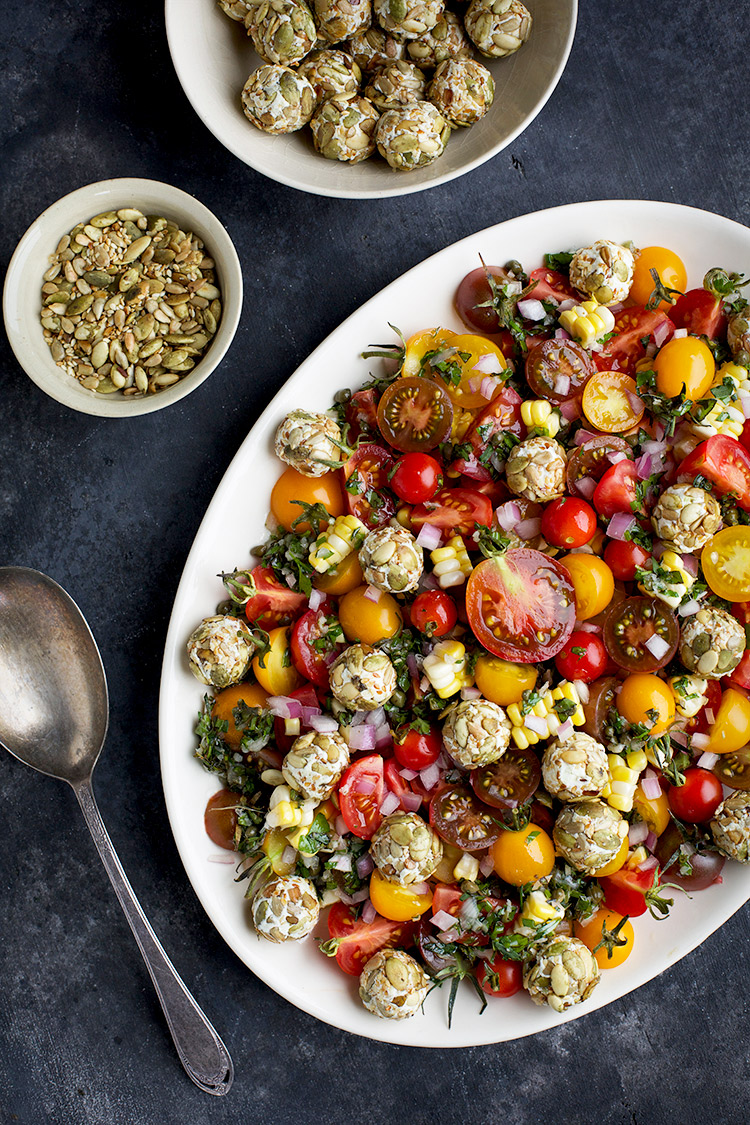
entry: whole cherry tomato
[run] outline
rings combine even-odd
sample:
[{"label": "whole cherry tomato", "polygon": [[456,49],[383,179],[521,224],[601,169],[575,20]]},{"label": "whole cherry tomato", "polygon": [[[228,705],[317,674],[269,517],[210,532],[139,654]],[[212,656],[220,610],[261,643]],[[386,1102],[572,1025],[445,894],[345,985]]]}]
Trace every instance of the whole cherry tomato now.
[{"label": "whole cherry tomato", "polygon": [[420,452],[409,452],[399,458],[390,474],[390,487],[401,500],[411,504],[421,503],[431,499],[444,482],[440,463],[429,454]]},{"label": "whole cherry tomato", "polygon": [[560,675],[569,680],[582,680],[587,683],[592,682],[604,674],[610,663],[604,644],[597,634],[580,630],[572,633],[565,646],[555,658],[555,664]]},{"label": "whole cherry tomato", "polygon": [[604,560],[610,568],[616,580],[625,581],[634,581],[637,567],[643,568],[651,557],[651,554],[635,542],[626,540],[609,540],[606,545],[603,556]]},{"label": "whole cherry tomato", "polygon": [[597,528],[597,518],[594,509],[584,500],[573,497],[561,497],[548,504],[543,511],[541,519],[541,533],[550,545],[569,549],[583,546],[591,540]]},{"label": "whole cherry tomato", "polygon": [[667,792],[670,809],[677,818],[688,823],[702,823],[710,820],[723,798],[723,790],[721,782],[711,771],[697,767],[692,767],[685,770],[683,784],[679,786],[671,785]]},{"label": "whole cherry tomato", "polygon": [[423,733],[413,727],[408,726],[400,729],[395,733],[393,746],[395,759],[403,768],[419,771],[427,768],[435,763],[440,755],[442,748],[442,737],[438,728],[434,727]]},{"label": "whole cherry tomato", "polygon": [[417,595],[410,608],[410,614],[412,626],[429,637],[438,637],[443,636],[451,630],[457,621],[457,610],[455,602],[447,593],[441,590],[424,591]]}]

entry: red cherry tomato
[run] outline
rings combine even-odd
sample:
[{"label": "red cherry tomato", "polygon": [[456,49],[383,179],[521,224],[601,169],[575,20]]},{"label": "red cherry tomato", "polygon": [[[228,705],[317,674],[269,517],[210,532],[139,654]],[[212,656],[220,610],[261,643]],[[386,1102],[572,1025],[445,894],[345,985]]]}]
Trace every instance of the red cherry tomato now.
[{"label": "red cherry tomato", "polygon": [[623,460],[612,466],[606,471],[597,485],[593,495],[593,504],[597,512],[605,518],[609,518],[618,512],[631,513],[642,511],[642,507],[637,497],[636,488],[639,478],[634,462],[627,460]]},{"label": "red cherry tomato", "polygon": [[506,998],[516,994],[522,989],[523,967],[522,962],[502,958],[500,954],[496,952],[490,959],[481,961],[476,972],[476,977],[483,991],[489,995]]},{"label": "red cherry tomato", "polygon": [[390,487],[400,499],[408,503],[415,504],[430,500],[444,483],[441,464],[429,454],[417,452],[410,452],[400,457],[390,475]]},{"label": "red cherry tomato", "polygon": [[723,798],[723,789],[720,781],[711,771],[698,767],[692,767],[685,770],[684,776],[685,780],[683,785],[677,786],[671,785],[667,791],[670,809],[677,818],[688,823],[702,823],[710,820]]},{"label": "red cherry tomato", "polygon": [[539,301],[550,300],[561,302],[568,299],[574,299],[578,301],[580,297],[572,287],[567,276],[557,271],[543,267],[532,271],[529,275],[529,281],[535,283],[531,296]]},{"label": "red cherry tomato", "polygon": [[250,573],[250,583],[256,592],[248,599],[245,607],[246,617],[252,623],[262,629],[267,630],[290,623],[297,614],[306,601],[305,595],[290,589],[287,585],[280,582],[272,568],[258,565]]},{"label": "red cherry tomato", "polygon": [[638,361],[646,356],[648,344],[652,342],[654,334],[660,327],[667,332],[662,344],[673,335],[674,325],[665,312],[658,310],[647,310],[639,306],[633,306],[624,309],[615,315],[614,335],[595,356],[596,366],[601,370],[619,370],[633,375]]},{"label": "red cherry tomato", "polygon": [[603,556],[604,560],[610,568],[616,580],[625,581],[634,581],[636,568],[643,568],[652,557],[650,553],[633,541],[621,540],[610,540],[606,545]]},{"label": "red cherry tomato", "polygon": [[412,944],[416,927],[414,922],[393,922],[377,914],[372,922],[366,923],[358,915],[358,907],[337,902],[332,905],[328,919],[329,936],[337,941],[335,957],[340,968],[347,974],[359,976],[366,963],[375,953],[385,949],[404,948]]},{"label": "red cherry tomato", "polygon": [[555,658],[555,664],[561,676],[569,680],[582,680],[588,684],[601,676],[609,669],[610,661],[603,642],[597,634],[581,630],[573,632],[563,648]]},{"label": "red cherry tomato", "polygon": [[541,519],[541,533],[548,543],[554,546],[569,548],[581,547],[590,541],[597,529],[597,519],[595,511],[586,501],[573,497],[561,497],[548,504],[543,511]]},{"label": "red cherry tomato", "polygon": [[654,885],[656,874],[656,868],[645,871],[623,867],[611,875],[600,877],[599,881],[604,893],[604,900],[607,907],[619,913],[637,917],[643,915],[647,909],[646,894]]},{"label": "red cherry tomato", "polygon": [[402,808],[408,811],[413,811],[408,803],[403,800],[404,794],[412,795],[414,792],[411,785],[406,779],[402,777],[399,771],[399,763],[395,757],[386,760],[384,764],[384,780],[388,790],[398,798]]},{"label": "red cherry tomato", "polygon": [[698,474],[706,477],[720,495],[733,494],[738,505],[745,510],[750,510],[750,452],[737,440],[729,436],[716,435],[701,443],[684,459],[679,468],[679,481],[692,481]]},{"label": "red cherry tomato", "polygon": [[407,376],[394,380],[381,395],[377,415],[379,428],[386,441],[396,449],[402,452],[428,451],[438,446],[450,433],[453,417],[453,406],[450,397],[444,387],[437,382],[427,378]]},{"label": "red cherry tomato", "polygon": [[438,728],[433,727],[427,733],[423,733],[411,727],[400,728],[394,735],[393,749],[396,761],[404,768],[419,771],[427,768],[435,763],[440,755],[442,748],[442,737]]},{"label": "red cherry tomato", "polygon": [[443,636],[451,630],[457,621],[457,610],[455,602],[446,592],[439,590],[429,590],[418,594],[410,608],[411,621],[413,626],[428,637],[438,637]]},{"label": "red cherry tomato", "polygon": [[487,275],[491,275],[500,285],[511,278],[508,271],[502,267],[495,266],[477,267],[466,275],[459,284],[455,298],[456,311],[463,322],[469,328],[486,334],[499,332],[500,328],[497,312],[489,303],[492,299],[492,291]]},{"label": "red cherry tomato", "polygon": [[295,623],[292,629],[290,644],[292,661],[299,672],[318,687],[329,688],[329,668],[346,642],[343,637],[323,651],[318,651],[315,645],[326,633],[328,625],[326,620],[332,609],[330,603],[323,603],[318,609],[305,612]]},{"label": "red cherry tomato", "polygon": [[350,765],[343,774],[338,791],[341,814],[349,830],[355,835],[364,839],[371,839],[383,819],[380,810],[384,794],[383,758],[377,753],[361,758]]},{"label": "red cherry tomato", "polygon": [[688,291],[680,297],[669,311],[669,318],[677,328],[685,328],[690,335],[706,336],[710,339],[722,339],[726,333],[727,319],[723,312],[721,301],[706,290],[701,288]]},{"label": "red cherry tomato", "polygon": [[451,470],[481,481],[488,481],[492,479],[492,471],[479,459],[491,451],[493,439],[498,438],[504,433],[511,433],[520,438],[526,436],[526,428],[521,415],[522,398],[513,388],[505,385],[495,395],[489,404],[478,413],[461,442],[462,447],[468,445],[471,450],[470,456],[457,458],[450,466]]},{"label": "red cherry tomato", "polygon": [[345,407],[345,419],[349,426],[347,438],[349,444],[354,446],[361,437],[372,442],[378,439],[377,412],[377,398],[374,390],[370,388],[353,392]]},{"label": "red cherry tomato", "polygon": [[[297,735],[287,735],[286,730],[286,721],[276,716],[274,720],[274,741],[281,754],[285,754],[291,747]],[[289,697],[296,700],[304,707],[319,708],[319,701],[312,683],[306,683],[289,693]],[[308,725],[302,722],[302,730],[308,729]]]},{"label": "red cherry tomato", "polygon": [[349,514],[357,516],[371,530],[389,521],[395,511],[395,502],[385,491],[389,475],[394,463],[390,453],[380,445],[369,443],[359,446],[344,464],[344,497]]},{"label": "red cherry tomato", "polygon": [[492,519],[492,504],[487,496],[473,489],[444,487],[440,489],[430,501],[415,506],[410,517],[414,529],[420,529],[423,525],[428,524],[443,531],[446,539],[455,534],[465,536],[473,532],[477,523],[488,527]]}]

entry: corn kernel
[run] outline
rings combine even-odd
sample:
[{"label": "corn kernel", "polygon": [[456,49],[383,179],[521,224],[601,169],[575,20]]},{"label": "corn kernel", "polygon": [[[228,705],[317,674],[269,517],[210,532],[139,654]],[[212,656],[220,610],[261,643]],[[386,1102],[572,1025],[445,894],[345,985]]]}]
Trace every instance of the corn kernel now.
[{"label": "corn kernel", "polygon": [[318,573],[325,574],[335,569],[343,559],[361,546],[367,533],[367,528],[355,515],[338,516],[333,524],[319,535],[309,553],[309,563]]},{"label": "corn kernel", "polygon": [[594,300],[589,300],[563,312],[559,317],[560,326],[584,347],[590,347],[600,337],[605,335],[613,330],[615,325],[614,316],[608,308]]}]

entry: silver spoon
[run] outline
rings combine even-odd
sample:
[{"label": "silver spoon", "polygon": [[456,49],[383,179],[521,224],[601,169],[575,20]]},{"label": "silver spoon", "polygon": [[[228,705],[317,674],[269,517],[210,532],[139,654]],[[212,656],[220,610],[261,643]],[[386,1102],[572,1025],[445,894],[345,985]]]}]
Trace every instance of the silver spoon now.
[{"label": "silver spoon", "polygon": [[212,1095],[226,1095],[233,1082],[233,1064],[226,1047],[182,981],[154,933],[126,877],[97,808],[92,787],[92,773],[101,752],[108,726],[108,693],[104,669],[95,640],[77,605],[57,583],[39,571],[20,567],[0,567],[0,743],[20,761],[45,774],[68,782],[75,792],[94,841],[148,968],[182,1064],[195,1085]]}]

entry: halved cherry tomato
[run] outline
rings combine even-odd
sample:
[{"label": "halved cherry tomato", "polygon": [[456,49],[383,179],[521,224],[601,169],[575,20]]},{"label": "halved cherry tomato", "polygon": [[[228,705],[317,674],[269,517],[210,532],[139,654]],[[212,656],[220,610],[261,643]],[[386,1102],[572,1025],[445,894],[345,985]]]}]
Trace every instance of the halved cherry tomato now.
[{"label": "halved cherry tomato", "polygon": [[603,728],[609,712],[615,706],[616,691],[619,686],[619,682],[613,674],[602,677],[590,685],[588,701],[582,705],[584,711],[585,719],[582,729],[594,738],[601,739]]},{"label": "halved cherry tomato", "polygon": [[[605,619],[603,631],[604,644],[612,660],[622,669],[633,672],[653,672],[665,666],[672,658],[677,650],[680,632],[676,617],[663,602],[643,596],[635,596],[612,606]],[[659,657],[650,650],[647,643],[654,637],[659,637],[667,646],[658,645]]]},{"label": "halved cherry tomato", "polygon": [[492,439],[504,433],[511,433],[518,437],[525,437],[526,428],[521,415],[522,397],[513,388],[505,385],[495,395],[489,404],[478,413],[461,442],[462,446],[469,445],[472,453],[467,457],[460,457],[453,461],[450,467],[451,472],[458,472],[480,481],[492,481],[492,474],[489,468],[480,461],[480,457],[491,447]]},{"label": "halved cherry tomato", "polygon": [[375,953],[385,949],[404,948],[412,944],[416,927],[413,923],[392,921],[377,915],[372,922],[365,923],[359,915],[358,908],[337,901],[331,907],[328,919],[329,936],[337,942],[335,956],[340,968],[349,975],[359,976],[366,963]]},{"label": "halved cherry tomato", "polygon": [[413,528],[418,529],[427,524],[443,531],[445,540],[455,534],[466,536],[473,532],[476,523],[488,527],[492,519],[492,504],[486,495],[473,489],[445,487],[439,490],[431,501],[415,506],[410,517]]},{"label": "halved cherry tomato", "polygon": [[533,665],[510,662],[493,655],[482,652],[477,658],[475,666],[475,683],[485,698],[502,706],[520,702],[524,691],[534,689],[538,676],[538,671]]},{"label": "halved cherry tomato", "polygon": [[353,392],[345,407],[345,419],[349,426],[347,434],[348,444],[353,445],[363,437],[371,441],[377,440],[378,433],[377,420],[377,399],[375,391],[371,388]]},{"label": "halved cherry tomato", "polygon": [[575,596],[576,617],[580,621],[586,621],[602,612],[612,601],[615,583],[612,573],[604,560],[592,554],[583,553],[565,555],[560,561],[567,571],[573,584]]},{"label": "halved cherry tomato", "polygon": [[381,396],[378,406],[378,424],[382,435],[390,445],[402,452],[428,451],[438,446],[450,433],[453,417],[453,406],[447,391],[434,380],[426,378],[402,376],[389,385]]},{"label": "halved cherry tomato", "polygon": [[246,616],[249,622],[265,630],[287,623],[294,619],[307,600],[305,595],[291,589],[284,583],[280,582],[272,568],[259,565],[252,569],[249,576],[250,580],[248,584],[255,591],[247,601],[245,607]]},{"label": "halved cherry tomato", "polygon": [[541,520],[541,533],[550,545],[569,549],[583,546],[591,540],[597,528],[596,514],[590,504],[583,500],[573,497],[562,497],[550,502],[544,509]]},{"label": "halved cherry tomato", "polygon": [[636,259],[632,284],[628,295],[629,299],[639,305],[645,306],[649,304],[657,285],[650,271],[655,270],[662,285],[666,289],[680,291],[671,300],[663,299],[651,306],[670,313],[677,296],[682,295],[687,281],[687,272],[684,264],[677,254],[668,248],[657,246],[650,246],[642,249]]},{"label": "halved cherry tomato", "polygon": [[415,504],[430,500],[443,484],[443,475],[440,463],[428,453],[413,452],[405,454],[397,460],[389,475],[390,487],[401,500],[411,504]]},{"label": "halved cherry tomato", "polygon": [[647,310],[639,306],[633,306],[624,309],[615,315],[614,335],[595,356],[596,366],[602,370],[619,370],[633,375],[638,361],[647,355],[647,346],[653,341],[654,333],[659,329],[666,333],[663,342],[673,335],[674,327],[672,322],[665,312],[658,310]]},{"label": "halved cherry tomato", "polygon": [[704,341],[690,335],[669,340],[660,350],[652,362],[653,369],[656,373],[656,387],[661,393],[670,398],[684,393],[686,398],[696,401],[705,397],[714,380],[716,369],[713,354]]},{"label": "halved cherry tomato", "polygon": [[547,832],[531,821],[527,826],[519,830],[502,829],[491,851],[495,873],[505,882],[514,886],[521,886],[546,877],[553,871],[555,860],[555,851],[553,842]]},{"label": "halved cherry tomato", "polygon": [[450,631],[456,623],[457,617],[456,605],[450,595],[441,590],[430,590],[419,593],[410,607],[410,614],[412,625],[428,637],[441,637]]},{"label": "halved cherry tomato", "polygon": [[369,890],[372,904],[380,915],[392,921],[405,922],[418,917],[429,909],[434,898],[431,891],[420,893],[412,887],[389,882],[376,867],[370,877]]},{"label": "halved cherry tomato", "polygon": [[332,615],[332,604],[325,603],[316,610],[309,610],[296,620],[292,628],[290,649],[293,663],[299,672],[318,687],[329,688],[329,668],[338,655],[345,642],[342,638],[322,648],[316,647],[316,643],[324,637],[330,627],[326,619]]},{"label": "halved cherry tomato", "polygon": [[494,811],[482,803],[468,787],[461,785],[452,785],[435,794],[430,803],[430,823],[438,834],[449,843],[465,851],[469,852],[486,850],[497,838],[500,831]]},{"label": "halved cherry tomato", "polygon": [[656,868],[643,871],[633,868],[623,867],[611,875],[601,877],[600,884],[604,893],[605,904],[612,910],[635,917],[645,914],[648,907],[645,896],[653,888],[656,876]]},{"label": "halved cherry tomato", "polygon": [[[617,912],[600,908],[587,922],[578,921],[574,922],[574,936],[583,942],[592,953],[600,969],[614,968],[624,963],[632,952],[634,940],[633,928],[627,917]],[[619,924],[617,931],[619,942],[612,945],[611,949],[602,943],[605,930],[611,934]]]},{"label": "halved cherry tomato", "polygon": [[292,662],[291,655],[291,629],[287,626],[268,630],[269,649],[261,655],[255,657],[252,662],[253,671],[257,680],[268,693],[275,696],[286,695],[300,686],[303,677]]},{"label": "halved cherry tomato", "polygon": [[[409,795],[413,795],[413,791],[408,781],[400,775],[398,760],[394,757],[384,760],[384,779],[387,789],[399,799],[402,809],[408,809],[409,805]],[[406,795],[407,801],[402,800]]]},{"label": "halved cherry tomato", "polygon": [[236,826],[236,811],[239,801],[239,793],[225,788],[213,794],[207,804],[204,816],[204,824],[206,832],[213,843],[217,846],[230,851],[235,851],[234,841]]},{"label": "halved cherry tomato", "polygon": [[341,814],[349,831],[360,838],[369,839],[373,836],[383,819],[380,809],[384,794],[383,758],[378,754],[372,754],[356,760],[346,769],[339,784],[338,793]]},{"label": "halved cherry tomato", "polygon": [[541,659],[552,659],[564,645],[573,629],[576,614],[573,584],[567,570],[556,560],[530,548],[508,550],[504,555],[484,560],[475,566],[467,582],[466,604],[471,630],[487,650],[503,659],[523,663],[533,663]]},{"label": "halved cherry tomato", "polygon": [[322,575],[317,573],[312,581],[315,587],[324,593],[334,596],[340,596],[359,586],[364,583],[363,571],[359,562],[357,551],[354,551],[344,557],[341,561],[333,570]]},{"label": "halved cherry tomato", "polygon": [[498,374],[506,369],[507,363],[501,349],[485,337],[467,334],[456,335],[451,346],[456,349],[455,354],[448,356],[439,367],[435,367],[434,360],[431,365],[431,377],[437,381],[442,380],[446,390],[454,405],[463,409],[476,409],[487,404],[488,396],[481,393],[478,385],[474,390],[475,382],[480,383],[483,377],[482,371],[475,368],[481,360],[483,365],[489,365],[493,374]]},{"label": "halved cherry tomato", "polygon": [[[462,904],[462,892],[459,887],[442,883],[437,883],[434,887],[432,908],[433,914],[444,912],[456,916],[459,914]],[[458,854],[461,854],[459,849]]]},{"label": "halved cherry tomato", "polygon": [[708,752],[720,754],[735,752],[750,742],[750,699],[738,688],[730,687],[723,692],[719,706],[715,713],[715,720],[708,730],[709,743],[705,748]]},{"label": "halved cherry tomato", "polygon": [[523,988],[523,967],[520,961],[508,960],[503,958],[499,953],[495,953],[490,959],[481,959],[476,970],[476,978],[483,991],[489,995],[506,998],[514,995]]},{"label": "halved cherry tomato", "polygon": [[473,770],[470,777],[472,787],[481,801],[488,805],[503,810],[512,810],[527,802],[539,786],[541,779],[541,769],[539,759],[531,748],[523,749],[511,745],[498,761]]},{"label": "halved cherry tomato", "polygon": [[750,527],[742,524],[724,528],[718,532],[708,541],[701,555],[701,564],[706,582],[712,591],[721,598],[737,603],[750,601]]},{"label": "halved cherry tomato", "polygon": [[638,395],[635,380],[629,375],[621,371],[611,370],[601,370],[589,378],[583,391],[582,409],[589,422],[598,430],[610,433],[623,432],[638,424],[645,413],[645,405]]},{"label": "halved cherry tomato", "polygon": [[738,505],[745,510],[750,510],[750,453],[734,438],[722,435],[716,435],[699,444],[680,464],[678,481],[692,481],[698,474],[706,477],[712,484],[716,492],[722,495],[733,494]]},{"label": "halved cherry tomato", "polygon": [[555,658],[555,666],[562,677],[568,680],[582,680],[589,683],[601,677],[609,666],[610,661],[602,640],[597,634],[579,630],[573,632],[563,648]]},{"label": "halved cherry tomato", "polygon": [[750,746],[745,746],[733,752],[728,753],[719,758],[713,769],[713,771],[722,784],[734,789],[744,791],[750,790]]},{"label": "halved cherry tomato", "polygon": [[617,512],[638,513],[642,511],[642,505],[638,498],[636,487],[640,480],[634,461],[624,460],[610,467],[601,478],[593,494],[593,504],[599,514],[608,519]]},{"label": "halved cherry tomato", "polygon": [[629,853],[629,842],[627,834],[622,840],[618,851],[612,859],[607,864],[591,873],[594,878],[605,877],[615,873],[622,868],[628,859]]},{"label": "halved cherry tomato", "polygon": [[493,307],[487,303],[492,301],[492,291],[486,275],[490,274],[500,284],[510,279],[509,271],[497,266],[482,266],[468,273],[459,284],[454,301],[456,310],[460,318],[468,328],[485,333],[497,333],[500,328],[497,313]]},{"label": "halved cherry tomato", "polygon": [[567,463],[566,474],[568,490],[572,495],[581,495],[590,500],[594,490],[594,482],[599,481],[613,465],[609,455],[620,453],[626,454],[628,458],[632,457],[632,449],[622,437],[601,435],[588,440],[573,451]]},{"label": "halved cherry tomato", "polygon": [[287,532],[294,530],[303,535],[311,529],[309,523],[301,518],[303,510],[299,501],[312,505],[320,503],[333,518],[343,514],[344,508],[339,473],[333,472],[314,478],[303,475],[293,468],[289,466],[282,474],[272,489],[270,505],[272,514]]},{"label": "halved cherry tomato", "polygon": [[360,586],[342,596],[339,602],[338,613],[341,626],[348,641],[359,641],[365,644],[375,644],[398,633],[402,626],[402,617],[398,602],[390,593],[367,586]]},{"label": "halved cherry tomato", "polygon": [[603,557],[617,581],[634,581],[637,568],[643,568],[652,557],[651,554],[634,541],[620,540],[609,540],[605,548]]},{"label": "halved cherry tomato", "polygon": [[561,402],[578,395],[596,369],[589,353],[579,344],[572,340],[547,339],[529,349],[525,365],[526,380],[534,394],[554,402]]},{"label": "halved cherry tomato", "polygon": [[669,727],[675,718],[675,698],[670,686],[657,676],[649,673],[633,673],[624,680],[617,698],[617,709],[620,715],[632,724],[645,724],[649,729],[649,736],[662,735]]},{"label": "halved cherry tomato", "polygon": [[704,288],[688,290],[669,311],[669,316],[675,327],[687,329],[688,333],[695,336],[705,336],[711,339],[723,339],[726,333],[727,319],[723,312],[721,301]]},{"label": "halved cherry tomato", "polygon": [[656,843],[654,853],[662,867],[662,882],[667,883],[674,883],[690,893],[705,889],[717,881],[725,863],[725,857],[714,850],[696,851],[692,845],[684,840],[683,831],[676,823],[671,822]]},{"label": "halved cherry tomato", "polygon": [[412,727],[408,726],[397,731],[394,735],[394,755],[397,762],[404,768],[419,771],[427,768],[436,762],[442,750],[442,737],[440,731],[436,726],[423,733]]},{"label": "halved cherry tomato", "polygon": [[687,823],[703,823],[709,821],[723,799],[723,791],[721,782],[711,771],[698,767],[692,767],[685,770],[683,785],[669,785],[667,793],[670,809],[677,818]]},{"label": "halved cherry tomato", "polygon": [[395,511],[395,503],[392,497],[385,491],[394,462],[390,454],[380,445],[369,443],[358,447],[344,464],[344,497],[349,514],[355,515],[371,530],[389,521]]},{"label": "halved cherry tomato", "polygon": [[433,357],[440,356],[452,347],[457,333],[440,327],[420,331],[412,335],[406,342],[404,357],[400,374],[405,377],[412,377],[431,376],[432,372],[430,361]]},{"label": "halved cherry tomato", "polygon": [[578,300],[579,296],[571,285],[568,276],[558,271],[544,267],[533,270],[529,275],[529,282],[534,284],[531,296],[541,301],[550,300],[560,302],[572,298]]},{"label": "halved cherry tomato", "polygon": [[242,737],[242,731],[238,730],[235,723],[233,712],[240,702],[244,702],[248,707],[264,707],[268,694],[259,684],[246,682],[229,686],[217,694],[213,702],[211,714],[214,719],[227,722],[227,731],[221,736],[233,750],[239,750]]}]

